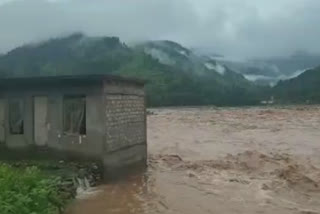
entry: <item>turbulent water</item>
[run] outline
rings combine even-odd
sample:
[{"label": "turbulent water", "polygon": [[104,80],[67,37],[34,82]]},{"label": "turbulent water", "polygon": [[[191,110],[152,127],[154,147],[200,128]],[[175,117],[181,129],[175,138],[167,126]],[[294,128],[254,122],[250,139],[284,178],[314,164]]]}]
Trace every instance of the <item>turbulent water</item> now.
[{"label": "turbulent water", "polygon": [[98,214],[117,213],[122,214],[133,213],[137,214],[162,213],[174,214],[215,213],[229,214],[234,213],[279,213],[283,214],[290,213],[320,213],[320,106],[285,107],[283,108],[186,108],[152,109],[153,114],[148,117],[149,166],[146,172],[130,176],[126,179],[99,187],[99,191],[89,197],[77,200],[68,210],[67,214]]}]

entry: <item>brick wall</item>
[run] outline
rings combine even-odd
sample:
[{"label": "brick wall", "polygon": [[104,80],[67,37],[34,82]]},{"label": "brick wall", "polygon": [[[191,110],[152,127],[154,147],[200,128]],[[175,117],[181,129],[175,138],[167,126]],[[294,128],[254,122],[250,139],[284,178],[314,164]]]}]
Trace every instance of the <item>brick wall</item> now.
[{"label": "brick wall", "polygon": [[[137,87],[132,90],[124,90],[129,88],[133,88],[133,86],[128,87],[128,86],[121,85],[113,86],[109,84],[106,85],[104,94],[106,107],[105,111],[106,117],[106,149],[109,151],[113,151],[130,146],[146,143],[146,133],[145,110],[145,102],[143,90],[143,87]],[[120,90],[116,90],[117,87]]]}]

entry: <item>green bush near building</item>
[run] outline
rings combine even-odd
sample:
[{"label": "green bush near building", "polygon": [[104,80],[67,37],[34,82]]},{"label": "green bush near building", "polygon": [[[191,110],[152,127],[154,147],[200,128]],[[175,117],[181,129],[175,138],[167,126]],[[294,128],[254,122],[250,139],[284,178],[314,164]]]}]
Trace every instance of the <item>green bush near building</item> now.
[{"label": "green bush near building", "polygon": [[59,181],[58,177],[49,176],[43,173],[36,167],[28,167],[23,169],[12,167],[6,164],[0,164],[0,208],[1,214],[55,214],[59,213],[66,202],[61,200],[59,196],[57,185]]}]

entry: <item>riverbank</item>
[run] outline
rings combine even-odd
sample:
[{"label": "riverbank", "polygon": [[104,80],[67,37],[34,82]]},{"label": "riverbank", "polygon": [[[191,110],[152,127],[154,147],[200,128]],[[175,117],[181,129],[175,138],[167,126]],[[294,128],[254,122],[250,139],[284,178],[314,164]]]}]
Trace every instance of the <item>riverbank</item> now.
[{"label": "riverbank", "polygon": [[63,213],[66,206],[77,197],[82,197],[86,194],[88,189],[99,184],[102,179],[102,175],[98,166],[94,163],[82,163],[46,160],[35,160],[21,161],[3,160],[0,163],[0,206],[2,214],[10,214],[14,213],[25,214],[35,213],[40,214],[54,214]]},{"label": "riverbank", "polygon": [[58,177],[52,176],[48,176],[35,167],[28,167],[23,169],[19,169],[2,163],[0,166],[0,206],[2,214],[10,214],[14,213],[25,214],[35,213],[44,214],[56,214],[62,212],[63,208],[67,203],[68,198],[64,198],[59,192],[58,187],[60,181]]}]

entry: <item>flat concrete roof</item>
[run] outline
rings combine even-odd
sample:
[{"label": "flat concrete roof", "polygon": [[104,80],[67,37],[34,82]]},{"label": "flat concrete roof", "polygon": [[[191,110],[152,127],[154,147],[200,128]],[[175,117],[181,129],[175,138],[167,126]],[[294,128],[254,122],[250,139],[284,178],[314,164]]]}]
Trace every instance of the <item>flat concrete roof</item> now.
[{"label": "flat concrete roof", "polygon": [[51,85],[56,84],[60,85],[61,84],[77,84],[75,85],[82,84],[82,85],[89,84],[98,83],[104,81],[111,81],[131,83],[141,85],[143,85],[147,82],[139,79],[129,78],[113,75],[97,74],[85,75],[69,75],[51,76],[47,76],[25,77],[14,77],[0,78],[0,87],[8,87],[17,86],[42,85],[42,86],[47,84]]}]

